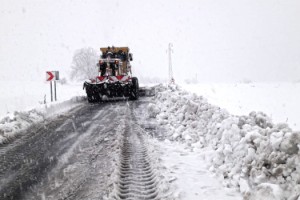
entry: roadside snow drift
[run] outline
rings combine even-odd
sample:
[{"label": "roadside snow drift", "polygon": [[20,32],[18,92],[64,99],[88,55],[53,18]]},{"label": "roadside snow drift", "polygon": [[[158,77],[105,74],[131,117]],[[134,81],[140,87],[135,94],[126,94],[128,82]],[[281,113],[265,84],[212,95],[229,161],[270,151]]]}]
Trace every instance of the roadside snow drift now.
[{"label": "roadside snow drift", "polygon": [[161,86],[157,88],[157,94],[153,98],[154,102],[148,106],[148,114],[150,118],[156,118],[161,126],[169,130],[167,134],[168,139],[175,141],[180,141],[195,149],[202,149],[207,152],[205,158],[209,163],[210,171],[219,175],[223,176],[223,184],[227,187],[235,187],[239,189],[245,199],[298,199],[300,195],[300,156],[299,149],[300,137],[299,133],[292,131],[287,124],[273,124],[269,117],[261,112],[252,112],[246,116],[235,116],[230,114],[225,110],[210,104],[202,96],[198,96],[181,90],[176,87],[170,88]]},{"label": "roadside snow drift", "polygon": [[35,123],[41,122],[47,118],[47,117],[51,117],[59,113],[67,111],[79,105],[84,101],[85,101],[85,97],[73,97],[72,99],[58,103],[45,104],[41,106],[28,111],[16,111],[12,114],[10,114],[0,120],[0,145],[8,142],[21,132],[30,126]]}]

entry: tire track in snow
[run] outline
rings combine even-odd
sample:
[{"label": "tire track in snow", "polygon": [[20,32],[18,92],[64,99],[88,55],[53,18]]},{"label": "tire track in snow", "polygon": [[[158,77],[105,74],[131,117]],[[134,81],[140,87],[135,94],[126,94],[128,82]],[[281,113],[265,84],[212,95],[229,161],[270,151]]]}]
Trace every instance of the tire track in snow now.
[{"label": "tire track in snow", "polygon": [[[117,194],[116,199],[128,199],[126,200],[135,199],[144,199],[146,200],[157,199],[158,195],[157,185],[158,183],[155,173],[151,165],[151,160],[148,154],[146,146],[142,135],[139,131],[138,126],[132,118],[130,118],[127,122],[124,133],[123,142],[121,149],[121,157],[119,171],[119,180],[117,184]],[[131,110],[131,117],[134,116]]]}]

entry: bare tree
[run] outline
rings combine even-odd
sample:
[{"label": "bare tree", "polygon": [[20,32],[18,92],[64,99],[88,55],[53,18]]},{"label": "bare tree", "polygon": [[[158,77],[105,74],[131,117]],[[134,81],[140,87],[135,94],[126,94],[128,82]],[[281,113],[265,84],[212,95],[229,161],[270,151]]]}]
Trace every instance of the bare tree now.
[{"label": "bare tree", "polygon": [[84,80],[93,78],[98,75],[97,74],[97,66],[98,56],[96,52],[97,51],[90,47],[86,48],[83,48],[75,51],[75,55],[74,53],[71,69],[72,67],[71,75],[71,79],[74,80]]}]

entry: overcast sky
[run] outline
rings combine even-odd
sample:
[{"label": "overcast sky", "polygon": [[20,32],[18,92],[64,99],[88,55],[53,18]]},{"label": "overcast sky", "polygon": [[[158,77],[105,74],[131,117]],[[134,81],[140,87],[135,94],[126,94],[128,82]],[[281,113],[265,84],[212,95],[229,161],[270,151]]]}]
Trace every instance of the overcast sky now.
[{"label": "overcast sky", "polygon": [[68,76],[74,50],[85,47],[92,47],[98,50],[101,47],[110,45],[119,46],[129,46],[134,56],[133,68],[137,76],[168,77],[168,58],[166,52],[169,42],[173,43],[174,50],[173,57],[173,68],[175,79],[180,80],[197,77],[199,81],[222,82],[226,81],[237,82],[246,79],[257,81],[291,81],[300,80],[300,0],[192,0],[188,1],[176,0],[153,0],[149,1],[137,0],[118,1],[114,0],[66,0],[62,1],[54,0],[0,0],[0,78],[20,78],[34,80],[45,79],[45,70],[59,70],[63,76]]}]

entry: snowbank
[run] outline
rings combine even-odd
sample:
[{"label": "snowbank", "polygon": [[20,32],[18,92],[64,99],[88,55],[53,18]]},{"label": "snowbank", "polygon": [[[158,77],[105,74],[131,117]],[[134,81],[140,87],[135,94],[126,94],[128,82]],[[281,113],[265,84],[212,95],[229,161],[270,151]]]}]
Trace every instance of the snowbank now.
[{"label": "snowbank", "polygon": [[0,145],[8,142],[14,138],[23,130],[27,128],[33,124],[33,123],[37,123],[45,120],[46,118],[51,117],[59,113],[67,111],[79,105],[84,101],[85,101],[85,97],[78,96],[66,101],[61,102],[57,103],[46,104],[28,111],[16,111],[13,113],[8,115],[0,120]]},{"label": "snowbank", "polygon": [[148,106],[148,114],[150,118],[156,118],[161,125],[168,129],[167,136],[170,140],[183,142],[194,149],[202,149],[210,153],[205,158],[210,165],[210,171],[223,176],[223,184],[227,187],[237,187],[243,195],[245,199],[298,199],[300,195],[300,168],[298,164],[300,161],[300,156],[299,149],[300,137],[299,133],[295,132],[286,124],[274,124],[268,116],[261,112],[252,112],[246,116],[235,116],[230,114],[225,110],[213,105],[209,104],[205,98],[181,90],[175,87],[171,89],[161,86],[157,88],[157,94],[154,98],[154,103]]},{"label": "snowbank", "polygon": [[253,82],[249,83],[209,83],[187,84],[181,85],[184,90],[204,96],[210,103],[224,108],[234,115],[246,115],[252,111],[262,111],[272,118],[273,122],[279,123],[283,122],[288,124],[293,130],[300,130],[300,125],[299,121],[300,109],[298,105],[300,100],[300,83],[278,82],[272,82],[262,83]]}]

